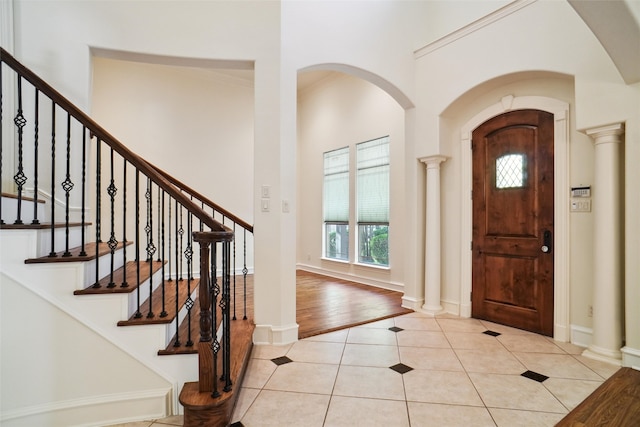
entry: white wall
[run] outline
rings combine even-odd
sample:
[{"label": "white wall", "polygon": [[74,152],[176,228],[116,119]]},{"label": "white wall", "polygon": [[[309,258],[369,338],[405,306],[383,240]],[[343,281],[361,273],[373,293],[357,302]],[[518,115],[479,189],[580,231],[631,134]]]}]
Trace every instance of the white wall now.
[{"label": "white wall", "polygon": [[[404,223],[403,208],[405,204],[404,179],[404,110],[386,93],[374,85],[361,79],[337,73],[300,94],[298,100],[298,211],[297,262],[301,268],[398,290],[402,290],[404,283],[404,241],[407,230]],[[359,265],[353,258],[357,253],[355,247],[355,232],[350,233],[350,243],[352,258],[349,263],[340,262],[323,259],[323,219],[322,215],[323,173],[323,152],[349,146],[351,161],[350,173],[351,225],[356,225],[355,198],[355,144],[388,135],[390,137],[390,252],[389,269]]]},{"label": "white wall", "polygon": [[[443,153],[453,156],[443,167],[444,209],[443,237],[444,247],[443,298],[458,301],[460,253],[469,242],[459,238],[459,202],[455,201],[457,195],[447,193],[449,184],[453,186],[453,194],[461,178],[457,144],[460,139],[460,124],[465,115],[470,115],[510,94],[544,95],[570,102],[570,185],[593,185],[593,142],[578,131],[609,123],[626,122],[625,160],[627,165],[626,236],[638,228],[635,211],[638,207],[638,196],[629,191],[629,183],[635,182],[638,168],[628,166],[638,161],[637,148],[639,120],[637,87],[626,85],[599,42],[568,4],[557,1],[518,2],[509,13],[485,26],[479,21],[452,37],[419,50],[416,55],[417,97],[416,141],[416,154],[423,155]],[[592,326],[587,309],[592,302],[592,284],[593,247],[591,214],[570,214],[570,322],[587,330]],[[638,294],[638,274],[635,261],[638,256],[635,239],[627,240],[627,268],[626,287],[628,296]],[[526,71],[538,71],[568,76],[574,82],[547,80],[513,82]],[[627,329],[627,341],[638,342],[638,329]],[[628,313],[627,326],[637,315]]]},{"label": "white wall", "polygon": [[94,57],[92,88],[92,117],[133,151],[248,222],[253,223],[252,187],[253,183],[253,82],[212,69],[160,65]]},{"label": "white wall", "polygon": [[106,420],[116,421],[139,418],[142,414],[150,418],[162,417],[171,411],[171,384],[138,361],[92,330],[82,325],[70,316],[4,274],[0,274],[2,284],[0,288],[1,296],[0,323],[1,327],[0,370],[2,374],[0,401],[1,425],[6,426],[49,425],[98,425]]},{"label": "white wall", "polygon": [[[484,1],[471,11],[459,2],[356,2],[287,1],[283,2],[147,2],[17,1],[16,6],[16,51],[18,58],[41,73],[83,108],[91,105],[89,46],[178,57],[248,60],[255,64],[254,216],[256,228],[256,283],[263,283],[256,294],[259,341],[284,342],[295,339],[295,224],[300,204],[296,199],[296,72],[300,69],[327,68],[365,77],[389,93],[405,110],[405,223],[416,227],[416,234],[406,235],[405,290],[412,297],[420,298],[422,259],[421,227],[424,221],[424,173],[415,158],[446,152],[456,129],[446,129],[441,116],[451,104],[490,80],[498,86],[513,83],[500,77],[528,71],[543,71],[570,76],[573,80],[574,122],[570,124],[572,139],[576,131],[616,122],[625,122],[626,232],[628,236],[640,235],[636,212],[640,207],[640,197],[634,186],[640,179],[640,170],[635,166],[640,158],[639,85],[627,86],[595,36],[566,1],[524,1],[509,4],[490,20],[477,19],[490,10],[504,6],[505,2]],[[625,263],[628,305],[640,294],[639,268],[640,242],[627,237]],[[588,327],[583,300],[574,300],[576,295],[589,293],[580,277],[571,280],[572,319]],[[258,212],[261,185],[271,185],[272,204],[279,208],[281,200],[289,200],[292,211],[287,214],[275,209],[267,213]],[[571,156],[572,180],[591,179],[581,165],[590,161],[585,139],[575,137],[583,149],[578,157]],[[627,344],[640,350],[639,314],[627,309]],[[444,296],[456,299],[455,274],[447,266]],[[446,243],[443,261],[453,267],[462,247]],[[573,216],[571,227],[576,233],[589,225]],[[433,40],[465,23],[472,24],[444,39]],[[590,241],[589,233],[571,241],[571,248]],[[594,260],[572,258],[572,268]],[[454,203],[443,212],[443,217],[457,213]],[[445,223],[444,235],[456,235],[452,225]],[[443,168],[454,167],[457,159],[452,157]]]}]

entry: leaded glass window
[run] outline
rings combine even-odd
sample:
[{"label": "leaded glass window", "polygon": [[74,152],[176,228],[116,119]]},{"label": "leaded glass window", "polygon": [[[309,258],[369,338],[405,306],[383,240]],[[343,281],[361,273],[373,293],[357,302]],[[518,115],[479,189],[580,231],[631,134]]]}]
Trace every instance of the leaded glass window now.
[{"label": "leaded glass window", "polygon": [[500,189],[511,188],[520,188],[526,186],[526,156],[523,154],[506,154],[496,159],[496,188]]}]

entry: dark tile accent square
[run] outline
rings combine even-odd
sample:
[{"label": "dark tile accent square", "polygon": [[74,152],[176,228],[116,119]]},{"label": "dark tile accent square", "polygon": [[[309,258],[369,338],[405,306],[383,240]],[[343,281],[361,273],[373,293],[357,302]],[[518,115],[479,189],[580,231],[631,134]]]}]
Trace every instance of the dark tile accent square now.
[{"label": "dark tile accent square", "polygon": [[278,366],[285,364],[293,362],[291,359],[286,356],[276,358],[270,360]]},{"label": "dark tile accent square", "polygon": [[483,332],[484,334],[489,335],[495,337],[499,336],[502,334],[497,332],[489,330],[487,330]]},{"label": "dark tile accent square", "polygon": [[393,370],[398,373],[402,374],[406,373],[414,369],[410,367],[401,363],[389,367]]},{"label": "dark tile accent square", "polygon": [[541,383],[548,379],[549,377],[542,374],[537,373],[529,370],[521,374],[521,376],[528,378]]},{"label": "dark tile accent square", "polygon": [[232,427],[244,427],[242,423],[238,421],[238,422],[233,423],[229,426]]},{"label": "dark tile accent square", "polygon": [[393,327],[388,328],[388,330],[393,331],[391,332],[396,332],[396,333],[405,330],[403,329],[395,326]]}]

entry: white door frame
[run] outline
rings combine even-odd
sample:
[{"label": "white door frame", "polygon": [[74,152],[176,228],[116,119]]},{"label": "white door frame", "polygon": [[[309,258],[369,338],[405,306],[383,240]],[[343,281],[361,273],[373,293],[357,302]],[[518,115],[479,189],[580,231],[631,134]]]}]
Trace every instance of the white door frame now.
[{"label": "white door frame", "polygon": [[461,206],[462,210],[461,237],[461,296],[460,313],[461,317],[471,317],[472,261],[472,252],[470,248],[472,237],[472,202],[471,198],[472,186],[472,163],[471,136],[474,129],[486,121],[505,112],[524,109],[534,109],[548,112],[554,114],[554,286],[554,339],[564,342],[570,342],[569,313],[569,260],[570,233],[569,218],[569,168],[570,156],[568,130],[569,103],[552,98],[537,96],[529,96],[515,97],[510,95],[502,98],[501,101],[481,111],[466,123],[461,129]]}]

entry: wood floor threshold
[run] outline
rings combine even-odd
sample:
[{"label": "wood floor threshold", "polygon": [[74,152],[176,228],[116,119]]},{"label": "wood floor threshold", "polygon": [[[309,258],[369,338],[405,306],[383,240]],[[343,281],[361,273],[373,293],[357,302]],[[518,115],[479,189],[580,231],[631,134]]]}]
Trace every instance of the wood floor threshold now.
[{"label": "wood floor threshold", "polygon": [[620,427],[640,426],[640,371],[626,367],[619,370],[602,384],[589,396],[558,423],[555,427],[593,427],[597,426]]}]

